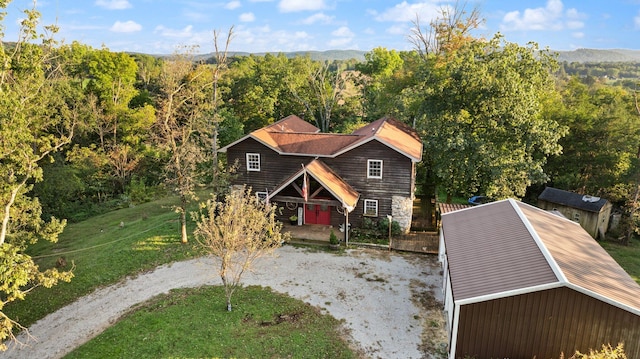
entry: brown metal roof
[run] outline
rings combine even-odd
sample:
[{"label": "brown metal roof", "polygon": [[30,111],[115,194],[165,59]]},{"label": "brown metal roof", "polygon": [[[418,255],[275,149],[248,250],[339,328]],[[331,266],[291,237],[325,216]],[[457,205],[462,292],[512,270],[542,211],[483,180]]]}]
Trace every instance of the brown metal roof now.
[{"label": "brown metal roof", "polygon": [[569,283],[597,294],[614,300],[640,310],[640,287],[624,270],[578,223],[558,217],[534,207],[519,202],[520,208],[554,259]]},{"label": "brown metal roof", "polygon": [[273,124],[254,131],[250,134],[220,149],[223,153],[230,147],[246,139],[251,137],[282,154],[309,155],[313,156],[334,157],[372,140],[376,140],[401,153],[418,163],[422,157],[422,143],[416,131],[410,127],[396,120],[386,117],[373,122],[349,134],[320,133],[318,128],[296,116],[291,115]]},{"label": "brown metal roof", "polygon": [[254,137],[273,148],[282,153],[311,155],[322,156],[332,156],[343,148],[352,144],[360,140],[360,137],[351,135],[318,133],[275,133],[262,129],[253,132]]},{"label": "brown metal roof", "polygon": [[442,215],[442,227],[450,271],[453,295],[456,300],[472,298],[557,282],[557,278],[531,234],[509,201],[499,201]]},{"label": "brown metal roof", "polygon": [[320,132],[320,129],[308,122],[295,115],[290,115],[264,128],[265,129],[271,132],[277,132],[300,133],[315,133]]},{"label": "brown metal roof", "polygon": [[471,205],[463,204],[450,203],[446,203],[438,202],[438,206],[441,214],[443,214],[472,207]]},{"label": "brown metal roof", "polygon": [[305,168],[318,182],[341,202],[347,209],[350,212],[355,208],[360,194],[356,191],[346,182],[339,176],[328,166],[319,160],[312,160]]},{"label": "brown metal roof", "polygon": [[484,296],[505,296],[510,291],[522,291],[534,286],[555,283],[559,286],[567,286],[614,305],[640,313],[640,287],[590,235],[576,223],[540,209],[511,199],[491,203],[459,211],[447,213],[442,216],[442,226],[451,276],[452,288],[455,300],[469,299]]}]

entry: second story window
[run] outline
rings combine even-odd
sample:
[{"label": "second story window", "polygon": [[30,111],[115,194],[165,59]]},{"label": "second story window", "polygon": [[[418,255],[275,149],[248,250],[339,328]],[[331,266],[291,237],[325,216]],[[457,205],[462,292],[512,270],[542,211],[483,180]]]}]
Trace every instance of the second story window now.
[{"label": "second story window", "polygon": [[247,171],[260,171],[260,154],[258,153],[247,153],[246,156],[246,161]]},{"label": "second story window", "polygon": [[368,160],[367,165],[367,178],[369,178],[382,179],[383,161],[381,160]]}]

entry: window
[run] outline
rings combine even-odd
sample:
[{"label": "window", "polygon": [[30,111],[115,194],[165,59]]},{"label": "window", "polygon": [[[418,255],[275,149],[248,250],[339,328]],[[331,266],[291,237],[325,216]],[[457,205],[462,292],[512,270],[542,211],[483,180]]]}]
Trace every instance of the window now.
[{"label": "window", "polygon": [[365,199],[364,202],[364,216],[371,216],[375,217],[378,216],[378,201],[376,200]]},{"label": "window", "polygon": [[246,155],[247,167],[247,171],[260,171],[260,154],[258,153],[247,153]]},{"label": "window", "polygon": [[268,193],[266,192],[257,192],[255,193],[257,197],[257,198],[263,201],[265,201],[267,198]]},{"label": "window", "polygon": [[383,161],[381,160],[368,160],[367,167],[367,178],[371,178],[382,179],[382,173]]}]

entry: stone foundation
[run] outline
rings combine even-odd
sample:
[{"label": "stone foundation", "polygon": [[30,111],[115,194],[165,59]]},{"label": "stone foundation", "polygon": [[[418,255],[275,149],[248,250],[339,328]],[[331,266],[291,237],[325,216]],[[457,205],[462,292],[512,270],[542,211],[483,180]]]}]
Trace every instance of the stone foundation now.
[{"label": "stone foundation", "polygon": [[412,216],[413,206],[413,201],[411,197],[392,196],[392,220],[398,222],[403,233],[408,233],[411,227]]}]

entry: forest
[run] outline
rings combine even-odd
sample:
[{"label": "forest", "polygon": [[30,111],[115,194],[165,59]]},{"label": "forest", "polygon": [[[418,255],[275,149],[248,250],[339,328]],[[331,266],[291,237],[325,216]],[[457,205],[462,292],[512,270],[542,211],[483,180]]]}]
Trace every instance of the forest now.
[{"label": "forest", "polygon": [[2,44],[2,95],[0,138],[2,175],[6,178],[0,197],[12,220],[3,224],[3,235],[35,225],[20,222],[18,213],[38,213],[45,223],[53,217],[76,222],[111,209],[137,204],[173,191],[187,200],[195,185],[212,184],[224,189],[226,163],[215,150],[252,131],[294,113],[325,131],[345,133],[383,116],[391,116],[416,128],[424,136],[425,158],[419,169],[421,191],[444,190],[448,198],[482,193],[496,199],[512,197],[531,201],[545,185],[608,198],[631,218],[635,211],[638,184],[639,126],[636,92],[638,63],[559,63],[551,51],[539,49],[536,44],[519,46],[498,35],[491,39],[476,39],[468,34],[481,22],[478,12],[459,12],[421,28],[417,22],[411,37],[415,50],[402,52],[378,47],[365,54],[365,60],[313,60],[308,56],[226,54],[234,35],[230,29],[225,47],[209,58],[198,57],[195,49],[185,47],[166,57],[113,52],[106,48],[95,49],[77,42],[63,44],[35,32],[35,24],[24,24],[23,42]]}]

